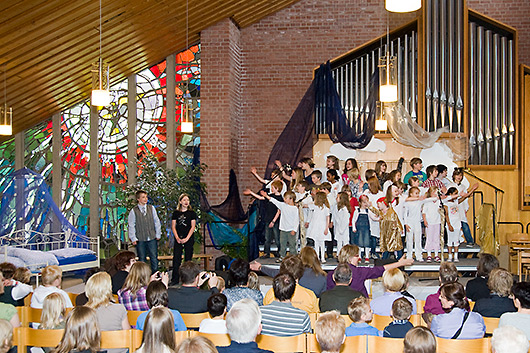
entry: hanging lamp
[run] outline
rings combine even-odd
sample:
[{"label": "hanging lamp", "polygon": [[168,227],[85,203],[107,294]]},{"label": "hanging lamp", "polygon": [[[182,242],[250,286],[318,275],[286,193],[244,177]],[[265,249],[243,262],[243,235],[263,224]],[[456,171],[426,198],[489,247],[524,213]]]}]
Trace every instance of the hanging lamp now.
[{"label": "hanging lamp", "polygon": [[[189,66],[189,60],[186,67],[185,75],[183,78],[186,82],[182,97],[184,102],[181,105],[181,133],[193,133],[194,126],[193,119],[193,106],[189,89],[189,82],[187,70]],[[186,50],[190,49],[189,48],[188,39],[188,15],[189,9],[188,4],[188,0],[186,0]]]},{"label": "hanging lamp", "polygon": [[109,88],[110,80],[109,81],[110,73],[110,66],[102,60],[102,5],[100,0],[99,3],[99,60],[95,63],[92,64],[92,85],[91,104],[94,106],[99,106],[101,107],[109,105],[111,101],[111,97]]},{"label": "hanging lamp", "polygon": [[378,119],[376,119],[375,124],[375,130],[384,132],[387,131],[388,127],[387,121],[384,117],[383,110],[384,112],[384,103],[382,102],[379,103],[380,110],[380,114]]},{"label": "hanging lamp", "polygon": [[412,12],[417,10],[421,8],[421,0],[385,0],[385,7],[387,11],[401,13]]},{"label": "hanging lamp", "polygon": [[0,135],[12,135],[12,108],[7,106],[7,95],[6,72],[6,67],[4,64],[4,105],[0,107]]},{"label": "hanging lamp", "polygon": [[379,94],[380,102],[396,102],[398,99],[397,76],[396,72],[397,66],[396,67],[397,62],[396,57],[390,54],[389,26],[389,18],[387,13],[387,39],[386,52],[385,56],[379,58],[379,65],[380,89]]}]

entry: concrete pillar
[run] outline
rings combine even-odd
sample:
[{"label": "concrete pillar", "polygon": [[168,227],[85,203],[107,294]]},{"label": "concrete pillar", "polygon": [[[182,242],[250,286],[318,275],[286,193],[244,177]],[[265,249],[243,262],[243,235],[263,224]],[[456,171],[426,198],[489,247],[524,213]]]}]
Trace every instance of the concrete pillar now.
[{"label": "concrete pillar", "polygon": [[100,233],[100,207],[99,203],[100,199],[99,195],[100,171],[100,167],[98,151],[98,141],[99,117],[97,107],[91,106],[90,119],[90,150],[89,173],[90,192],[89,197],[90,202],[89,219],[89,235],[92,239],[98,237]]},{"label": "concrete pillar", "polygon": [[175,104],[176,106],[175,88],[176,84],[175,77],[176,56],[173,54],[166,58],[166,135],[166,152],[167,156],[166,163],[167,168],[171,170],[175,169],[176,159],[176,121]]},{"label": "concrete pillar", "polygon": [[136,97],[136,75],[134,74],[128,77],[128,150],[127,154],[128,158],[127,171],[127,178],[129,187],[136,184],[137,170],[137,120]]}]

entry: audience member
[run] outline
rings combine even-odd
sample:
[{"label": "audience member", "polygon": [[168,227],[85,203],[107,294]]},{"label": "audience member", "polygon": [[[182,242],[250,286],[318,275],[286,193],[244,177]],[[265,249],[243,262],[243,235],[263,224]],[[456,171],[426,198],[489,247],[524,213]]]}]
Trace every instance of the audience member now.
[{"label": "audience member", "polygon": [[95,310],[86,306],[80,306],[74,308],[68,316],[66,322],[64,333],[59,345],[51,352],[56,353],[73,353],[71,352],[82,353],[105,352],[107,351],[99,351],[100,345],[100,331]]},{"label": "audience member", "polygon": [[500,268],[495,268],[491,272],[488,279],[488,286],[490,290],[490,298],[482,298],[478,300],[472,310],[479,313],[485,317],[491,317],[500,318],[500,316],[506,312],[515,312],[518,310],[514,305],[513,300],[509,298],[513,284],[513,277],[511,273],[504,269]]},{"label": "audience member", "polygon": [[229,275],[230,281],[234,287],[225,289],[223,293],[224,293],[227,299],[227,311],[229,311],[232,305],[236,302],[244,298],[254,299],[259,306],[263,305],[263,294],[259,290],[248,288],[248,284],[250,271],[250,267],[248,262],[242,259],[236,259],[231,264],[229,270]]},{"label": "audience member", "polygon": [[358,336],[363,335],[382,336],[382,332],[376,328],[367,324],[373,319],[373,313],[370,307],[370,302],[368,298],[364,297],[358,297],[350,302],[348,309],[348,314],[350,318],[353,322],[350,326],[346,328],[345,332],[346,336]]},{"label": "audience member", "polygon": [[430,324],[433,315],[437,315],[444,314],[445,312],[440,301],[440,292],[441,288],[444,284],[456,282],[458,281],[458,272],[456,267],[454,263],[450,262],[444,262],[440,264],[439,273],[439,277],[440,287],[436,293],[427,296],[424,307],[424,314],[422,315],[426,323]]},{"label": "audience member", "polygon": [[436,339],[434,335],[427,327],[421,326],[416,326],[408,331],[405,336],[404,343],[404,353],[436,353],[437,347]]},{"label": "audience member", "polygon": [[291,303],[291,299],[295,291],[296,285],[296,281],[290,273],[282,273],[274,277],[273,282],[273,288],[275,300],[271,303],[260,308],[262,317],[262,334],[282,337],[299,335],[307,332],[311,332],[311,324],[308,313],[300,309],[294,307]]},{"label": "audience member", "polygon": [[[152,281],[148,286],[146,292],[146,297],[147,303],[149,307],[149,311],[143,312],[137,319],[136,325],[136,329],[143,330],[146,318],[150,311],[155,308],[162,307],[168,307],[168,291],[166,286],[163,282],[159,281]],[[175,328],[174,326],[174,331],[183,331],[187,330],[186,326],[180,314],[177,310],[169,310],[173,316]]]},{"label": "audience member", "polygon": [[340,352],[343,343],[345,339],[345,323],[343,318],[336,311],[332,311],[320,315],[315,325],[315,334],[317,341],[319,344],[322,352],[335,353]]},{"label": "audience member", "polygon": [[340,263],[335,270],[333,276],[336,286],[329,290],[322,293],[319,302],[320,311],[323,312],[334,310],[338,310],[341,315],[348,315],[348,306],[351,301],[356,298],[362,296],[361,292],[351,289],[349,286],[352,279],[352,272],[349,266],[344,263]]},{"label": "audience member", "polygon": [[[85,292],[83,292],[76,296],[75,301],[75,306],[80,306],[85,305],[88,301],[88,297],[87,297]],[[83,282],[85,283],[85,287],[89,278],[90,278],[95,274],[101,271],[102,270],[98,267],[94,267],[87,270],[83,279]]]},{"label": "audience member", "polygon": [[505,313],[500,316],[499,327],[506,326],[513,326],[519,329],[526,334],[528,340],[530,340],[530,282],[520,282],[513,285],[511,290],[514,304],[517,309],[517,312],[511,313]]},{"label": "audience member", "polygon": [[248,278],[247,286],[248,288],[260,291],[260,289],[259,276],[254,271],[250,271]]},{"label": "audience member", "polygon": [[[299,279],[301,278],[304,272],[304,268],[301,260],[298,255],[288,255],[282,262],[280,266],[280,274],[289,273],[294,277],[297,283],[294,294],[291,299],[291,304],[296,308],[301,309],[309,313],[319,312],[317,298],[314,292],[298,284]],[[264,300],[265,305],[271,304],[275,300],[273,287],[266,294]]]},{"label": "audience member", "polygon": [[395,300],[392,305],[391,315],[394,321],[387,326],[383,331],[383,337],[398,338],[404,338],[407,333],[413,326],[409,320],[411,316],[412,310],[412,306],[410,302],[404,297]]},{"label": "audience member", "polygon": [[[159,275],[158,272],[152,275],[149,265],[143,262],[135,262],[132,266],[129,274],[122,288],[118,292],[119,302],[124,305],[127,310],[134,311],[144,311],[149,309],[145,298],[147,285]],[[165,276],[167,281],[167,273]]]},{"label": "audience member", "polygon": [[261,315],[260,310],[256,302],[252,299],[246,298],[234,304],[232,308],[226,315],[226,325],[228,333],[231,339],[231,343],[229,346],[221,347],[217,347],[219,353],[272,353],[271,351],[260,349],[255,341],[256,337],[261,331]]},{"label": "audience member", "polygon": [[[179,269],[179,275],[182,286],[179,288],[169,288],[168,292],[169,306],[170,309],[178,310],[181,313],[201,313],[208,311],[207,300],[211,295],[219,292],[217,288],[218,279],[215,273],[207,272],[201,272],[199,266],[195,263],[191,261],[187,261],[182,264]],[[208,280],[209,290],[202,290],[198,288]]]},{"label": "audience member", "polygon": [[492,353],[527,353],[530,347],[530,343],[526,336],[524,332],[517,328],[512,326],[505,326],[496,328],[493,332],[493,335],[491,339]]},{"label": "audience member", "polygon": [[35,290],[31,298],[31,308],[37,308],[42,309],[44,300],[46,296],[52,293],[56,292],[62,294],[64,298],[66,303],[66,307],[73,307],[72,303],[68,295],[65,291],[60,288],[62,281],[62,271],[60,267],[56,265],[52,265],[44,268],[41,272],[42,281],[42,285],[38,286]]},{"label": "audience member", "polygon": [[[224,292],[224,291],[226,288],[226,286],[224,278],[220,276],[217,277],[218,282],[216,287],[220,293]],[[251,272],[251,274],[253,273],[255,272]],[[250,278],[249,281],[250,283]],[[249,287],[250,289],[250,286]]]},{"label": "audience member", "polygon": [[[404,266],[412,265],[414,259],[407,259],[404,257],[396,262],[382,266],[366,267],[357,267],[360,260],[359,253],[359,249],[357,245],[348,244],[341,248],[338,257],[339,263],[344,263],[348,264],[352,271],[352,281],[350,285],[351,288],[358,291],[364,295],[362,296],[369,297],[364,282],[365,280],[377,278],[383,275],[384,271]],[[335,286],[335,282],[333,280],[333,270],[327,273],[327,290],[331,289]]]},{"label": "audience member", "polygon": [[142,344],[136,353],[151,353],[155,352],[160,353],[172,353],[176,350],[176,345],[174,333],[174,323],[173,316],[170,311],[170,310],[164,307],[158,307],[152,309],[146,317],[142,340]]},{"label": "audience member", "polygon": [[136,255],[134,252],[125,250],[120,252],[115,255],[115,268],[117,271],[112,277],[112,293],[117,295],[118,290],[122,288],[133,264],[136,262]]},{"label": "audience member", "polygon": [[174,353],[216,353],[218,352],[215,346],[212,341],[205,337],[201,336],[197,336],[195,337],[186,339],[181,342]]},{"label": "audience member", "polygon": [[44,300],[39,329],[65,329],[65,316],[66,304],[62,295],[58,293],[50,293]]},{"label": "audience member", "polygon": [[447,313],[439,315],[433,317],[431,325],[432,332],[438,337],[448,339],[470,339],[483,338],[485,331],[485,326],[483,318],[480,314],[473,312],[469,312],[469,304],[465,294],[464,287],[459,282],[455,282],[442,285],[440,293],[440,300],[443,307]]},{"label": "audience member", "polygon": [[[372,300],[370,303],[373,313],[377,315],[390,316],[391,314],[392,305],[395,300],[404,296],[400,292],[405,283],[405,278],[402,271],[397,268],[386,270],[383,274],[383,284],[385,291],[383,295]],[[404,297],[411,303],[413,309],[412,310],[412,314],[416,314],[416,304],[415,300],[408,297]]]},{"label": "audience member", "polygon": [[[9,321],[13,328],[14,327],[19,327],[20,325],[20,321],[16,307],[14,305],[5,303],[4,302],[0,302],[0,319],[1,319]],[[0,291],[1,293],[4,287],[3,284],[3,281],[0,272]]]},{"label": "audience member", "polygon": [[18,267],[15,271],[13,277],[14,280],[24,284],[30,285],[31,273],[31,272],[28,268],[22,267]]},{"label": "audience member", "polygon": [[14,265],[8,262],[3,262],[5,263],[0,263],[0,271],[3,276],[4,291],[0,295],[0,302],[2,302],[16,306],[24,306],[24,299],[29,293],[33,292],[33,287],[26,283],[15,280],[13,277],[17,269]]},{"label": "audience member", "polygon": [[477,266],[477,277],[469,281],[466,286],[466,294],[467,298],[473,301],[477,301],[482,298],[489,298],[490,294],[490,290],[488,286],[488,278],[491,271],[495,268],[499,268],[499,261],[493,254],[484,253],[480,255],[479,262]]},{"label": "audience member", "polygon": [[9,321],[2,319],[0,319],[0,353],[6,353],[10,350],[12,345],[13,331],[13,327],[9,322]]},{"label": "audience member", "polygon": [[211,318],[205,319],[201,321],[199,328],[199,332],[205,333],[218,334],[227,334],[226,323],[224,317],[226,313],[227,299],[225,295],[221,293],[217,293],[210,296],[207,301],[208,311]]}]

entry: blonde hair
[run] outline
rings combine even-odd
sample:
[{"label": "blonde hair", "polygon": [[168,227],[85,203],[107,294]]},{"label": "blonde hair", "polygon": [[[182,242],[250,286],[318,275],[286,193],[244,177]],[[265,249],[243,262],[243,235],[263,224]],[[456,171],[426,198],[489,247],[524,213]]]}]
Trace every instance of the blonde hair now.
[{"label": "blonde hair", "polygon": [[44,298],[41,319],[41,323],[39,328],[44,329],[55,329],[64,321],[64,317],[66,308],[66,303],[64,298],[62,294],[55,292],[48,295]]},{"label": "blonde hair", "polygon": [[340,315],[338,311],[329,311],[319,316],[314,329],[316,338],[320,346],[322,351],[333,352],[339,352],[345,338],[345,321]]},{"label": "blonde hair", "polygon": [[146,287],[149,283],[151,275],[151,271],[150,266],[143,262],[137,262],[132,265],[129,273],[122,288],[123,291],[130,291],[133,298],[136,298],[137,293],[141,288]]},{"label": "blonde hair", "polygon": [[172,314],[168,308],[164,307],[157,307],[150,310],[146,318],[144,328],[141,348],[143,352],[153,352],[162,351],[160,344],[163,344],[171,350],[174,351],[176,347],[174,335],[174,319]]},{"label": "blonde hair", "polygon": [[329,203],[327,199],[327,195],[323,192],[322,191],[318,191],[315,196],[314,198],[314,202],[315,206],[320,207],[326,206],[328,208],[330,207]]},{"label": "blonde hair", "polygon": [[186,339],[182,341],[174,353],[216,353],[218,352],[215,345],[208,338],[201,336],[197,336],[195,337]]},{"label": "blonde hair", "polygon": [[487,284],[491,292],[495,293],[502,297],[508,297],[511,293],[511,288],[513,285],[513,278],[512,274],[505,269],[501,268],[494,268],[490,273]]},{"label": "blonde hair", "polygon": [[318,275],[326,276],[326,272],[322,268],[318,256],[316,252],[313,247],[306,246],[301,249],[300,253],[300,257],[304,266],[305,267],[310,268]]},{"label": "blonde hair", "polygon": [[369,306],[370,301],[368,298],[364,297],[360,297],[356,298],[351,301],[350,302],[347,309],[348,313],[348,315],[352,321],[356,323],[360,321],[362,316],[370,310],[370,304]]},{"label": "blonde hair", "polygon": [[218,281],[216,288],[220,291],[218,292],[223,292],[223,291],[226,287],[225,281],[223,277],[219,276],[217,277]]},{"label": "blonde hair", "polygon": [[6,320],[2,319],[0,319],[0,353],[6,353],[11,349],[13,333],[13,328],[10,322]]},{"label": "blonde hair", "polygon": [[112,285],[111,278],[109,274],[105,272],[98,272],[89,278],[86,284],[85,289],[85,293],[88,299],[87,306],[96,309],[103,305],[107,305],[113,300],[112,291]]},{"label": "blonde hair", "polygon": [[79,351],[88,350],[95,352],[99,350],[100,346],[100,332],[96,313],[94,309],[84,306],[79,306],[74,308],[68,316],[63,336],[60,343],[52,352],[55,353],[69,353],[72,351]]},{"label": "blonde hair", "polygon": [[359,169],[354,167],[346,172],[347,176],[350,181],[353,181],[358,179],[360,174],[359,171]]},{"label": "blonde hair", "polygon": [[427,327],[421,326],[416,326],[409,330],[405,336],[404,341],[404,353],[436,353],[437,348],[437,344],[436,339],[434,335]]},{"label": "blonde hair", "polygon": [[430,186],[432,187],[429,187],[426,193],[426,196],[429,197],[433,197],[437,196],[438,192],[438,187],[434,186]]},{"label": "blonde hair", "polygon": [[350,263],[351,259],[355,257],[359,256],[359,247],[356,245],[352,244],[348,244],[344,246],[343,246],[339,252],[338,257],[339,263]]},{"label": "blonde hair", "polygon": [[291,178],[292,178],[290,183],[291,189],[294,189],[300,182],[304,180],[304,174],[302,169],[300,168],[294,168],[292,169]]},{"label": "blonde hair", "polygon": [[350,203],[348,194],[344,192],[339,192],[338,194],[337,209],[339,210],[345,207],[350,214],[352,210],[351,208],[351,204]]},{"label": "blonde hair", "polygon": [[27,268],[23,267],[18,267],[15,271],[13,275],[13,279],[22,283],[29,284],[30,284],[31,275],[31,271]]},{"label": "blonde hair", "polygon": [[257,274],[253,271],[250,271],[248,277],[248,282],[247,287],[252,289],[259,290],[260,290],[259,278]]},{"label": "blonde hair", "polygon": [[44,268],[41,272],[42,280],[42,284],[45,286],[49,286],[53,284],[53,282],[57,280],[62,278],[62,270],[59,266],[55,265],[51,265]]},{"label": "blonde hair", "polygon": [[444,262],[440,265],[439,272],[440,281],[442,285],[448,283],[450,283],[458,281],[458,272],[456,267],[454,263],[450,262]]},{"label": "blonde hair", "polygon": [[386,270],[383,274],[383,283],[385,290],[392,292],[397,292],[401,290],[406,281],[402,271],[397,268]]}]

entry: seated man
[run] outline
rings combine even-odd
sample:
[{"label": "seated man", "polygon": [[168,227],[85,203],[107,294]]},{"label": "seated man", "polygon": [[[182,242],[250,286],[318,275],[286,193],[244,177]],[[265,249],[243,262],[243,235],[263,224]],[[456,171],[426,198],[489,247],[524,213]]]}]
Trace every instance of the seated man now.
[{"label": "seated man", "polygon": [[229,270],[229,275],[231,283],[234,287],[225,289],[223,293],[227,299],[227,311],[229,311],[232,305],[236,302],[244,298],[250,298],[256,301],[259,306],[263,305],[263,294],[258,290],[249,288],[248,285],[250,271],[250,267],[247,261],[240,259],[236,259],[231,264]]},{"label": "seated man", "polygon": [[491,339],[492,353],[528,353],[530,346],[529,341],[526,336],[524,332],[514,327],[508,326],[504,326],[498,328],[493,331],[493,335]]},{"label": "seated man", "polygon": [[343,318],[339,315],[337,311],[332,311],[320,315],[315,325],[315,332],[316,338],[320,346],[322,352],[336,353],[340,352],[343,343],[345,339],[345,323]]},{"label": "seated man", "polygon": [[348,315],[348,306],[351,301],[352,300],[363,295],[359,292],[349,287],[352,279],[352,272],[349,266],[345,263],[341,263],[336,268],[333,274],[333,279],[336,285],[335,287],[322,293],[319,304],[320,310],[322,312],[334,310],[338,310],[341,315]]},{"label": "seated man", "polygon": [[311,332],[311,324],[308,313],[300,309],[295,308],[291,303],[291,299],[295,291],[296,282],[293,276],[287,272],[274,277],[273,282],[273,287],[275,299],[271,304],[261,307],[262,322],[262,334],[276,336],[296,336],[307,332]]},{"label": "seated man", "polygon": [[[208,311],[207,302],[208,298],[213,294],[218,292],[217,286],[218,279],[215,273],[205,272],[201,272],[199,266],[195,263],[191,261],[187,261],[182,264],[179,269],[180,278],[182,285],[180,288],[168,288],[169,309],[177,310],[181,313],[200,313]],[[198,288],[207,280],[211,290],[202,290]]]},{"label": "seated man", "polygon": [[42,285],[38,286],[35,290],[31,298],[31,307],[34,308],[42,309],[44,300],[46,296],[52,293],[56,292],[61,294],[65,300],[66,306],[68,308],[74,307],[73,306],[69,296],[64,290],[60,289],[62,281],[62,270],[59,266],[55,265],[45,267],[41,272],[42,280]]},{"label": "seated man", "polygon": [[[137,319],[136,325],[136,329],[143,331],[144,325],[148,314],[153,308],[160,307],[168,307],[168,292],[165,284],[161,281],[152,281],[148,286],[146,292],[146,299],[149,307],[149,311],[146,311],[139,315]],[[174,321],[175,331],[186,331],[187,328],[180,314],[177,310],[170,310],[171,314],[172,313]]]},{"label": "seated man", "polygon": [[[314,313],[319,311],[316,294],[309,289],[303,287],[298,284],[299,279],[301,278],[304,272],[304,267],[300,258],[298,255],[288,255],[282,262],[280,266],[280,274],[289,273],[296,279],[296,286],[294,294],[290,301],[295,308],[301,309],[309,313]],[[266,305],[271,304],[275,299],[272,287],[266,294],[263,303]]]},{"label": "seated man", "polygon": [[231,339],[231,343],[229,346],[221,347],[216,347],[219,353],[245,352],[246,353],[272,353],[271,351],[260,349],[255,341],[256,337],[261,332],[261,314],[258,305],[253,299],[245,298],[235,303],[226,316],[226,323],[227,331]]},{"label": "seated man", "polygon": [[499,327],[506,326],[513,326],[519,329],[525,333],[529,341],[530,339],[530,282],[520,282],[515,284],[514,284],[511,291],[514,297],[513,299],[515,307],[517,308],[517,312],[508,312],[501,315],[499,323]]}]

